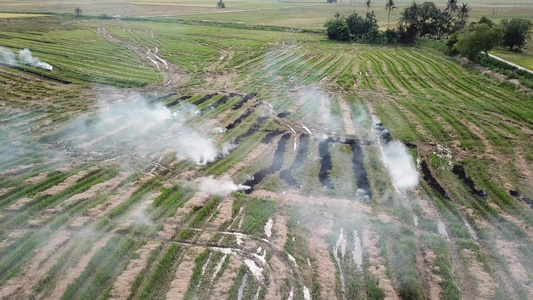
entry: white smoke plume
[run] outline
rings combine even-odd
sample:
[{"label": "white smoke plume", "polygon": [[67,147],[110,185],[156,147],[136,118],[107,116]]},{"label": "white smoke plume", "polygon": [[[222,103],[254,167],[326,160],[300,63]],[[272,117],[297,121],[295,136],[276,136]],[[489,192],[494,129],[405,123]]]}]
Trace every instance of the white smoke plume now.
[{"label": "white smoke plume", "polygon": [[390,175],[394,187],[400,190],[412,188],[418,185],[419,179],[419,174],[411,156],[409,154],[406,147],[399,141],[396,140],[382,145],[383,154],[385,159],[385,163]]},{"label": "white smoke plume", "polygon": [[20,50],[17,58],[14,52],[7,48],[0,46],[0,64],[11,66],[26,65],[51,71],[53,70],[53,66],[47,63],[40,61],[39,58],[33,57],[30,50],[26,49]]},{"label": "white smoke plume", "polygon": [[44,62],[42,62],[37,58],[32,56],[31,51],[28,49],[24,49],[19,51],[19,62],[23,64],[28,65],[47,70],[52,71],[53,67],[49,64]]},{"label": "white smoke plume", "polygon": [[6,65],[9,66],[16,66],[17,64],[16,57],[15,53],[8,49],[0,46],[0,64]]},{"label": "white smoke plume", "polygon": [[145,99],[137,93],[128,92],[112,89],[102,91],[99,97],[99,109],[97,113],[73,121],[65,127],[69,129],[60,129],[60,140],[66,147],[66,151],[85,155],[92,159],[118,160],[129,165],[133,161],[141,159],[150,161],[156,157],[161,158],[161,153],[175,153],[177,158],[181,160],[190,160],[200,165],[213,161],[230,152],[228,146],[218,149],[208,136],[209,132],[204,133],[187,125],[187,121],[198,111],[197,107],[191,104],[185,104],[177,110],[171,110],[161,104],[149,105]]},{"label": "white smoke plume", "polygon": [[211,195],[226,196],[235,191],[241,191],[249,189],[250,187],[239,184],[239,185],[235,184],[231,179],[228,178],[216,179],[212,177],[214,176],[210,176],[199,179],[199,183],[198,185],[200,190],[207,193]]},{"label": "white smoke plume", "polygon": [[184,156],[194,161],[199,165],[204,165],[215,160],[218,154],[218,152],[215,147],[211,140],[204,138],[197,132],[189,128],[183,127],[178,134],[176,143],[178,155]]}]

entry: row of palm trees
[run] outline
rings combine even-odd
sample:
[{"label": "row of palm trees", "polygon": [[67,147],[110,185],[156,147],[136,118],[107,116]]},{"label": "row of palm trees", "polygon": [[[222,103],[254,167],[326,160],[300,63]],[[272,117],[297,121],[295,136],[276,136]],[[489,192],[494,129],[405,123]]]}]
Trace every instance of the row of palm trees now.
[{"label": "row of palm trees", "polygon": [[457,14],[458,19],[462,21],[466,21],[468,19],[469,15],[470,9],[469,5],[464,3],[463,2],[461,6],[458,6],[457,0],[448,0],[447,5],[445,9],[445,11],[447,11],[451,14],[452,18],[456,12]]},{"label": "row of palm trees", "polygon": [[[466,21],[469,16],[470,9],[469,5],[464,3],[459,7],[457,0],[448,0],[447,5],[445,11],[449,12],[452,18],[453,18],[457,12],[457,18],[462,21]],[[391,27],[390,26],[390,15],[392,11],[397,8],[393,0],[386,0],[385,8],[388,12],[387,28]],[[368,14],[372,4],[372,0],[365,0],[365,4],[367,9],[366,12]]]}]

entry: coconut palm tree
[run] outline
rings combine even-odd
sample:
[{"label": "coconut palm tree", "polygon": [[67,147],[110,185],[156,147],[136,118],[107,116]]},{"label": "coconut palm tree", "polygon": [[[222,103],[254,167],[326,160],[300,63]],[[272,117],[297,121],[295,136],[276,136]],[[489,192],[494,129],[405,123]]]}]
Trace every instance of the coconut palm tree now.
[{"label": "coconut palm tree", "polygon": [[78,6],[75,10],[75,13],[77,16],[78,17],[81,15],[82,11]]},{"label": "coconut palm tree", "polygon": [[368,14],[369,10],[369,9],[371,6],[371,0],[366,0],[365,4],[366,4],[367,9],[366,14]]},{"label": "coconut palm tree", "polygon": [[445,11],[447,11],[453,16],[457,11],[459,7],[458,8],[457,0],[448,0],[447,5],[445,9]]},{"label": "coconut palm tree", "polygon": [[464,3],[459,7],[458,12],[458,17],[461,21],[465,21],[468,19],[469,15],[470,8],[468,4],[464,4]]},{"label": "coconut palm tree", "polygon": [[390,19],[390,15],[392,10],[398,8],[395,5],[394,0],[387,0],[386,3],[386,9],[388,12],[388,19],[387,28],[389,28]]},{"label": "coconut palm tree", "polygon": [[338,19],[336,20],[340,19],[341,15],[339,12],[336,12],[334,15],[335,19]]}]

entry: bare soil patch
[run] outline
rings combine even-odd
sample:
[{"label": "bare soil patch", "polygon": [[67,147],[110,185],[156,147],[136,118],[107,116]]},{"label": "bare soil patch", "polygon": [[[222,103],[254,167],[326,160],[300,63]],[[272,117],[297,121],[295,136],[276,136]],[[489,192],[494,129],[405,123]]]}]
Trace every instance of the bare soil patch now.
[{"label": "bare soil patch", "polygon": [[118,176],[104,182],[96,184],[84,192],[79,194],[74,195],[62,203],[62,206],[67,206],[72,205],[82,200],[89,199],[104,192],[104,191],[111,190],[118,186],[121,181],[125,179],[128,175],[128,173],[121,172]]},{"label": "bare soil patch", "polygon": [[398,300],[399,298],[392,284],[391,280],[387,278],[385,261],[381,254],[379,238],[377,233],[373,232],[369,230],[364,230],[362,236],[362,243],[364,252],[367,256],[370,264],[368,271],[370,273],[377,279],[378,283],[378,287],[380,287],[384,293],[385,299],[392,300]]},{"label": "bare soil patch", "polygon": [[318,226],[311,232],[311,236],[309,240],[309,249],[311,254],[316,262],[316,266],[318,267],[318,272],[322,288],[321,293],[323,299],[336,299],[335,288],[336,290],[336,277],[335,279],[336,270],[335,266],[331,258],[327,243],[327,239],[331,232],[333,225],[333,220],[330,217],[322,222],[322,226]]},{"label": "bare soil patch", "polygon": [[287,240],[287,231],[288,233],[287,222],[286,217],[283,215],[279,215],[275,217],[275,218],[273,226],[273,231],[272,229],[273,235],[272,240],[273,244],[272,246],[278,251],[283,251],[285,245]]},{"label": "bare soil patch", "polygon": [[287,267],[277,256],[273,256],[269,261],[269,265],[271,268],[270,276],[270,280],[269,284],[267,288],[267,293],[265,299],[268,300],[281,299],[281,293],[280,289],[284,282],[287,277]]},{"label": "bare soil patch", "polygon": [[357,201],[347,199],[335,198],[331,198],[322,196],[318,197],[308,196],[308,197],[300,195],[297,191],[289,191],[284,194],[279,194],[272,192],[264,190],[255,190],[251,195],[256,197],[269,198],[275,199],[285,203],[301,204],[325,207],[330,207],[343,208],[341,207],[349,208],[355,211],[365,213],[371,213],[371,208],[364,204]]},{"label": "bare soil patch", "polygon": [[127,267],[121,275],[117,279],[114,284],[110,294],[110,299],[126,299],[130,293],[131,285],[137,276],[145,266],[150,255],[150,252],[155,249],[159,246],[159,242],[151,242],[141,247],[136,253],[140,256],[139,257],[130,261]]},{"label": "bare soil patch", "polygon": [[232,214],[232,208],[234,200],[234,198],[232,197],[227,197],[222,200],[222,201],[216,217],[208,224],[208,228],[214,230],[218,229],[224,222],[231,220]]},{"label": "bare soil patch", "polygon": [[229,264],[227,268],[224,272],[219,280],[215,284],[211,295],[213,299],[225,299],[229,296],[229,292],[234,282],[237,277],[238,271],[243,263],[241,260],[234,255],[231,254]]},{"label": "bare soil patch", "polygon": [[91,171],[92,171],[98,168],[97,167],[93,167],[88,170],[81,171],[69,177],[55,186],[51,187],[48,189],[40,193],[42,195],[53,195],[63,191],[72,185],[74,185],[77,181],[81,179],[85,176]]},{"label": "bare soil patch", "polygon": [[470,274],[475,278],[476,282],[476,290],[471,296],[473,297],[470,299],[492,299],[494,295],[497,286],[493,278],[483,269],[483,265],[476,259],[476,255],[474,251],[467,249],[463,249],[462,253],[465,257],[468,264],[468,269]]},{"label": "bare soil patch", "polygon": [[166,295],[166,299],[183,299],[187,290],[193,273],[193,269],[195,265],[195,258],[205,249],[198,247],[193,246],[188,249],[179,265],[174,278],[170,285],[170,289]]},{"label": "bare soil patch", "polygon": [[351,111],[349,107],[345,101],[342,97],[339,97],[338,101],[341,108],[343,112],[342,112],[345,130],[346,134],[350,135],[354,135],[357,133],[352,121],[351,115]]},{"label": "bare soil patch", "polygon": [[88,253],[82,256],[75,266],[60,278],[59,277],[58,283],[54,289],[49,296],[49,299],[60,299],[65,292],[68,286],[73,283],[76,278],[78,278],[89,263],[96,252],[106,245],[109,240],[112,237],[108,235],[96,242]]},{"label": "bare soil patch", "polygon": [[252,165],[260,157],[264,154],[271,148],[271,144],[263,144],[261,143],[250,152],[248,154],[245,158],[232,166],[225,174],[226,175],[233,176],[246,167]]},{"label": "bare soil patch", "polygon": [[435,266],[436,255],[432,251],[428,249],[419,249],[416,256],[416,265],[421,277],[425,290],[428,291],[428,299],[440,299],[440,295],[442,290],[439,284],[442,280],[439,276],[434,273],[433,274],[433,270],[438,270],[439,268]]},{"label": "bare soil patch", "polygon": [[[54,259],[59,249],[69,241],[71,236],[69,232],[65,230],[59,230],[51,237],[50,242],[43,247],[35,251],[34,255],[29,263],[25,265],[21,272],[20,276],[11,278],[0,287],[0,298],[3,299],[5,298],[28,299],[32,298],[33,292],[32,287],[45,275],[49,268],[53,265]],[[40,266],[41,262],[46,259],[50,255],[52,255],[46,264]]]},{"label": "bare soil patch", "polygon": [[167,218],[163,222],[163,229],[158,233],[158,237],[169,240],[173,237],[181,221],[182,216],[190,212],[192,208],[205,205],[205,204],[209,198],[209,194],[202,192],[196,192],[183,206],[179,208],[174,216]]},{"label": "bare soil patch", "polygon": [[28,184],[29,185],[34,184],[43,180],[48,176],[48,173],[46,172],[41,172],[36,176],[29,178],[23,181],[24,184]]}]

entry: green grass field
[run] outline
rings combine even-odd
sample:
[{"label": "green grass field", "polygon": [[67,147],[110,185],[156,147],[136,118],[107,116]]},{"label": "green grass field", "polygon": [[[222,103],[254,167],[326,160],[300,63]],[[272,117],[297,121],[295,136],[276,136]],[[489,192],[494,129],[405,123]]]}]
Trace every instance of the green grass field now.
[{"label": "green grass field", "polygon": [[[331,42],[318,30],[337,9],[348,10],[349,3],[329,5],[319,2],[227,1],[227,13],[221,13],[208,1],[108,2],[0,1],[2,11],[71,13],[79,5],[87,15],[153,16],[149,18],[114,20],[55,15],[41,17],[0,19],[0,46],[16,52],[27,47],[42,61],[53,65],[53,72],[26,65],[0,67],[0,298],[15,299],[442,299],[528,299],[532,296],[533,238],[529,230],[533,220],[529,199],[533,198],[533,97],[530,91],[492,77],[439,52],[440,42],[424,40],[415,45],[373,45]],[[496,2],[473,3],[472,19],[503,5]],[[517,62],[530,60],[528,49],[514,58],[500,49],[495,54]],[[417,173],[417,183],[398,189],[398,178],[408,178],[411,171]],[[392,143],[380,135],[378,121],[390,132]],[[510,3],[496,17],[509,16]],[[239,190],[238,184],[250,185],[252,190]],[[382,26],[385,10],[377,14]]]}]

